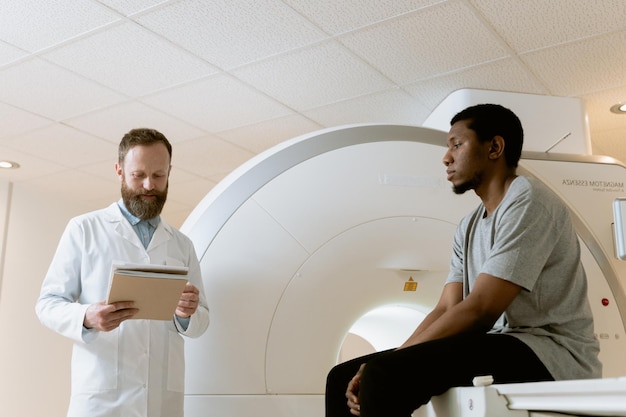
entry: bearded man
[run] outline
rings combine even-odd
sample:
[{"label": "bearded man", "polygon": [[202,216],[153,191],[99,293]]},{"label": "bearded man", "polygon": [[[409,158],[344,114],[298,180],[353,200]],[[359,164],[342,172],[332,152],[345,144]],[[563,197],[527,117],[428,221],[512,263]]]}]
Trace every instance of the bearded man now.
[{"label": "bearded man", "polygon": [[[121,199],[106,208],[78,216],[69,221],[42,285],[41,293],[36,305],[36,312],[43,325],[73,340],[71,397],[67,416],[72,417],[109,417],[127,415],[158,417],[182,417],[184,393],[184,337],[199,337],[208,327],[209,317],[198,260],[191,240],[159,217],[167,197],[172,151],[171,144],[163,134],[153,129],[132,129],[121,140],[115,169],[121,183]],[[170,320],[146,320],[132,319],[138,311],[131,300],[107,304],[105,300],[112,266],[118,263],[152,264],[188,267],[188,282]]]}]

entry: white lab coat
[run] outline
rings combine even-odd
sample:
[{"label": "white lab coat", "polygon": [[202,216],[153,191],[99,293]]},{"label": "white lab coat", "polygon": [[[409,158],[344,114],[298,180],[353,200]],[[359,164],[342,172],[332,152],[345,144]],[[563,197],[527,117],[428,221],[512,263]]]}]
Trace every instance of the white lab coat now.
[{"label": "white lab coat", "polygon": [[[41,293],[36,306],[37,315],[44,325],[74,341],[72,360],[72,394],[67,417],[119,417],[134,416],[157,417],[182,417],[184,390],[184,349],[182,336],[198,337],[207,329],[209,320],[208,310],[198,261],[191,240],[162,220],[156,230],[148,248],[144,248],[132,227],[122,214],[115,202],[107,208],[76,217],[68,223],[43,283]],[[176,321],[130,320],[123,322],[120,327],[110,332],[87,330],[82,326],[87,305],[105,300],[111,267],[114,261],[150,264],[183,265],[189,267],[189,281],[200,290],[200,303],[186,331]]]}]

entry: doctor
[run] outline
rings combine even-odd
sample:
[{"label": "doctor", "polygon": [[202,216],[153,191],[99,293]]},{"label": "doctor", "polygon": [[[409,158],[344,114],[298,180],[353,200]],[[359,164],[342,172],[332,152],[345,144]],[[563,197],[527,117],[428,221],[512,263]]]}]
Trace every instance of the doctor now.
[{"label": "doctor", "polygon": [[[40,296],[36,304],[36,312],[43,325],[73,340],[71,397],[67,416],[72,417],[127,416],[182,417],[184,392],[184,336],[198,337],[208,328],[209,317],[198,261],[190,239],[161,219],[160,214],[167,196],[172,147],[165,136],[153,129],[134,129],[126,134],[119,145],[119,159],[115,168],[121,183],[121,199],[106,208],[73,218],[67,225],[43,283]],[[133,308],[133,301],[105,304],[111,265],[115,262],[187,266],[189,279],[171,321],[131,320],[138,310]]]}]

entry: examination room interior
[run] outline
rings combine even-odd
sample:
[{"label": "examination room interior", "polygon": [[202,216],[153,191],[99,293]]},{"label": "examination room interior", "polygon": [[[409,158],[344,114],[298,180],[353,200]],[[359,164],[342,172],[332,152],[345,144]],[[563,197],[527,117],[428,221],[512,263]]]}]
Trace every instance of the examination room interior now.
[{"label": "examination room interior", "polygon": [[[8,417],[64,417],[69,399],[71,342],[41,326],[33,310],[41,284],[66,222],[77,214],[105,207],[119,198],[119,182],[114,171],[119,140],[132,127],[153,127],[163,132],[173,143],[172,175],[163,218],[191,235],[198,234],[198,220],[215,201],[267,160],[271,170],[283,162],[275,155],[287,155],[303,183],[319,175],[337,179],[368,165],[341,154],[330,158],[343,165],[337,171],[299,167],[306,160],[293,154],[300,143],[321,143],[337,131],[352,134],[365,125],[422,128],[446,131],[445,111],[460,104],[456,99],[499,101],[519,111],[529,131],[527,151],[597,158],[621,166],[626,160],[626,92],[626,2],[619,0],[401,0],[133,0],[3,0],[0,9],[0,164],[14,164],[0,170],[0,413]],[[272,365],[290,352],[273,348],[299,334],[283,304],[274,311],[284,315],[283,333],[268,333],[265,354],[239,358],[236,372],[213,375],[211,384],[192,373],[188,386],[209,391],[222,382],[228,398],[265,397],[254,404],[258,414],[250,414],[244,405],[215,401],[231,414],[202,414],[208,416],[321,417],[319,398],[324,386],[302,373],[303,392],[272,392]],[[224,296],[235,311],[251,312],[244,276],[239,286],[208,297],[216,300],[206,340],[210,349],[225,353],[230,347],[216,343],[228,317],[220,307]],[[333,340],[309,340],[310,346],[336,344],[336,361],[376,347],[376,342],[359,337],[357,327]],[[392,296],[377,303],[384,309],[359,312],[351,321],[361,327],[399,313]],[[385,179],[411,193],[418,174],[387,171]],[[262,207],[290,208],[290,198],[269,192],[254,198]],[[425,307],[435,301],[439,290],[420,281],[416,287]],[[259,378],[261,387],[242,385],[240,393],[232,389],[238,371]],[[430,176],[446,178],[436,147],[426,165]],[[269,397],[284,397],[279,414],[263,414]],[[319,320],[339,319],[344,310],[326,304],[329,316]],[[203,350],[193,343],[186,359],[191,366]],[[623,326],[605,337],[624,343],[624,330]],[[420,320],[419,308],[406,314],[398,320]],[[235,259],[240,248],[234,239],[226,248]],[[612,306],[626,298],[624,291],[609,296]],[[596,212],[609,225],[613,220],[605,207]],[[398,281],[403,286],[411,273],[397,269]],[[610,184],[616,197],[626,197],[626,189]],[[611,289],[623,289],[626,276],[619,276]],[[354,190],[362,189],[358,175],[349,178]],[[408,171],[412,162],[399,148],[399,155]],[[401,328],[394,334],[385,334],[393,344],[405,329]],[[626,261],[611,259],[619,272]],[[364,140],[376,147],[382,142],[377,138]],[[468,212],[476,199],[464,199]],[[322,292],[334,291],[326,282]],[[524,169],[534,172],[534,161]],[[204,277],[209,292],[211,277]],[[247,229],[252,235],[263,230]]]}]

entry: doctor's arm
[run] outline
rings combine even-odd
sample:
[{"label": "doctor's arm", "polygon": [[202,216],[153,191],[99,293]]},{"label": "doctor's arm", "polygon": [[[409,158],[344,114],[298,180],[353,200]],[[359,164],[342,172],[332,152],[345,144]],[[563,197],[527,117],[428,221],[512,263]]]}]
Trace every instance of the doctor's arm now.
[{"label": "doctor's arm", "polygon": [[80,272],[81,261],[80,256],[80,250],[81,232],[74,222],[70,220],[60,239],[59,244],[43,281],[39,297],[35,306],[36,314],[43,325],[56,332],[75,341],[84,341],[84,331],[83,323],[85,312],[88,306],[76,302],[81,293]]},{"label": "doctor's arm", "polygon": [[189,280],[182,293],[177,306],[175,313],[174,323],[179,333],[192,338],[198,337],[204,333],[208,327],[209,323],[209,311],[205,294],[199,263],[192,247],[190,248],[189,271]]}]

